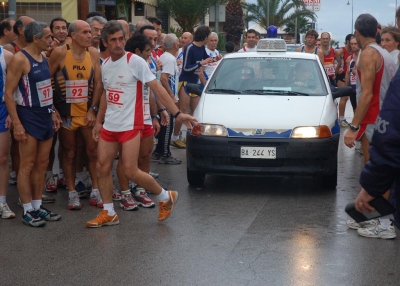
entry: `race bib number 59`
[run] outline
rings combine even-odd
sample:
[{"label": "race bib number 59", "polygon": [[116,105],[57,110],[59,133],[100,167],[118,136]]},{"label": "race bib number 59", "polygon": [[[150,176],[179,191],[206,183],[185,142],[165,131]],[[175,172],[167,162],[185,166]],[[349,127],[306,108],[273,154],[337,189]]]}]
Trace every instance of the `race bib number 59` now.
[{"label": "race bib number 59", "polygon": [[86,80],[66,80],[66,102],[69,103],[76,103],[87,102],[88,100],[88,81]]},{"label": "race bib number 59", "polygon": [[51,105],[53,104],[53,92],[50,79],[42,81],[36,83],[37,92],[40,104],[41,107]]},{"label": "race bib number 59", "polygon": [[110,87],[106,89],[106,94],[108,106],[116,108],[121,108],[123,107],[123,103],[122,99],[124,94],[123,90],[116,88],[114,88]]}]

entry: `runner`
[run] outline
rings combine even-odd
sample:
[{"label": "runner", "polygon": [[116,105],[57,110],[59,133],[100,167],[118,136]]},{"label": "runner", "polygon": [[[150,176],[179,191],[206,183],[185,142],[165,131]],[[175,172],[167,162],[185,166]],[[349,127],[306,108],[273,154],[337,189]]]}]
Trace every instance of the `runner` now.
[{"label": "runner", "polygon": [[321,44],[320,48],[324,55],[324,59],[323,64],[330,81],[331,85],[336,86],[336,78],[335,74],[336,74],[339,68],[339,65],[337,65],[335,70],[335,60],[340,63],[341,59],[340,56],[338,52],[338,51],[331,47],[330,46],[331,37],[329,33],[328,32],[325,32],[321,33]]},{"label": "runner", "polygon": [[69,193],[69,201],[68,208],[71,210],[77,210],[81,209],[78,193],[75,187],[75,166],[77,147],[77,136],[79,131],[82,136],[86,147],[86,152],[89,160],[88,167],[92,183],[92,190],[89,203],[102,208],[102,202],[98,190],[97,178],[95,168],[97,157],[97,144],[90,135],[95,121],[102,88],[99,53],[95,48],[90,47],[91,41],[91,29],[88,23],[80,20],[76,20],[70,24],[68,29],[72,39],[72,44],[56,48],[52,53],[49,61],[51,76],[54,76],[54,102],[58,112],[60,113],[62,121],[62,127],[60,130],[60,141],[63,146],[64,154],[63,162],[64,164],[63,169]]},{"label": "runner", "polygon": [[[350,43],[351,39],[355,36],[352,34],[348,34],[345,39],[345,46],[338,49],[338,54],[339,52],[340,57],[343,61],[343,67],[341,67],[342,63],[342,61],[338,62],[338,66],[339,68],[338,72],[336,76],[337,80],[337,86],[342,87],[340,86],[345,86],[345,75],[347,71],[347,62],[346,62],[349,56],[351,56],[352,52],[351,46]],[[339,103],[339,123],[341,127],[348,127],[348,123],[344,117],[345,110],[348,97],[341,97]]]},{"label": "runner", "polygon": [[9,44],[17,39],[17,35],[14,32],[13,27],[15,23],[15,20],[10,18],[6,18],[0,22],[0,46],[4,46]]},{"label": "runner", "polygon": [[305,38],[305,45],[302,46],[297,48],[296,51],[297,52],[307,53],[319,55],[318,56],[322,64],[324,63],[324,55],[322,51],[322,50],[317,47],[316,42],[318,38],[318,33],[313,29],[311,29],[307,31]]},{"label": "runner", "polygon": [[[170,110],[174,117],[188,125],[195,122],[194,118],[180,112],[174,104],[165,90],[159,85],[150,71],[146,62],[141,58],[124,50],[125,40],[125,33],[121,24],[116,21],[109,21],[104,27],[102,33],[102,39],[110,53],[111,57],[104,62],[102,72],[104,88],[100,109],[93,132],[94,140],[99,140],[97,170],[101,194],[104,201],[104,208],[97,218],[86,223],[86,227],[100,227],[104,225],[115,225],[120,223],[112,202],[112,181],[111,170],[114,158],[122,145],[122,160],[124,173],[129,179],[138,183],[157,196],[159,203],[159,210],[158,221],[164,221],[169,218],[178,199],[178,193],[174,191],[166,191],[148,174],[138,169],[137,164],[139,152],[141,131],[143,127],[143,109],[142,84],[147,84],[157,95],[159,100]],[[102,124],[104,119],[104,127]]]},{"label": "runner", "polygon": [[256,31],[253,29],[249,29],[246,34],[246,46],[242,46],[244,47],[237,52],[255,52],[257,49],[257,42],[258,44],[257,35],[257,31]]},{"label": "runner", "polygon": [[360,51],[356,38],[352,38],[350,42],[351,44],[352,50],[352,54],[347,60],[347,65],[349,68],[347,69],[346,76],[345,80],[346,86],[348,85],[352,87],[352,93],[350,96],[351,103],[353,108],[354,113],[355,112],[357,105],[357,94],[356,90],[357,88],[356,84],[357,80],[357,70],[356,63],[358,60],[358,58]]},{"label": "runner", "polygon": [[[12,123],[7,111],[5,101],[4,103],[4,98],[6,75],[6,70],[13,56],[11,52],[4,50],[2,46],[0,46],[0,214],[2,218],[15,218],[15,213],[11,211],[6,201],[6,197],[10,174],[8,159],[10,148],[10,133],[9,129]],[[4,21],[0,24],[0,36],[3,31],[2,37],[4,37],[4,32],[1,28],[3,26],[5,31],[8,27],[4,27]]]},{"label": "runner", "polygon": [[87,23],[90,25],[91,29],[92,40],[91,41],[91,46],[98,50],[99,52],[99,48],[101,33],[101,31],[103,27],[107,22],[108,21],[104,18],[100,16],[94,16],[87,19]]},{"label": "runner", "polygon": [[[18,189],[24,209],[22,218],[23,222],[32,226],[43,226],[48,221],[56,221],[61,219],[60,215],[52,213],[42,206],[42,195],[44,184],[45,171],[48,164],[50,150],[54,133],[60,127],[60,120],[52,108],[53,99],[49,66],[42,52],[48,50],[52,43],[51,32],[46,23],[35,21],[27,25],[24,32],[27,46],[13,57],[8,67],[5,93],[6,105],[14,126],[14,138],[19,141],[20,167],[18,174]],[[14,90],[17,90],[14,97]]]}]

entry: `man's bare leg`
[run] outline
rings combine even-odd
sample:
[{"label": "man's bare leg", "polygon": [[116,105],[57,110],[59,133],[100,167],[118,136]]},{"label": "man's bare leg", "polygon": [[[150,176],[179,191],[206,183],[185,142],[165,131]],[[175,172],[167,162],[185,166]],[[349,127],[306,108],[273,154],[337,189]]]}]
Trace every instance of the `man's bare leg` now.
[{"label": "man's bare leg", "polygon": [[10,210],[6,201],[7,189],[8,188],[10,172],[8,162],[8,157],[10,149],[10,131],[8,130],[0,133],[0,213],[2,218],[15,218],[15,213]]}]

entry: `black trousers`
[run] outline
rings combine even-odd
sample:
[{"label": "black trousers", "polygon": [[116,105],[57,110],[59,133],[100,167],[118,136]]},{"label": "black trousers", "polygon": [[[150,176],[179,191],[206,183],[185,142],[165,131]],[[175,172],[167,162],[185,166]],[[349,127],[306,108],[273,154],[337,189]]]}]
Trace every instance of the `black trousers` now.
[{"label": "black trousers", "polygon": [[172,115],[168,111],[169,117],[169,123],[166,127],[161,125],[161,120],[159,120],[160,126],[161,126],[159,134],[155,137],[158,139],[158,142],[154,152],[155,152],[163,156],[163,157],[167,157],[171,156],[170,147],[170,142],[173,131],[174,123],[174,119]]}]

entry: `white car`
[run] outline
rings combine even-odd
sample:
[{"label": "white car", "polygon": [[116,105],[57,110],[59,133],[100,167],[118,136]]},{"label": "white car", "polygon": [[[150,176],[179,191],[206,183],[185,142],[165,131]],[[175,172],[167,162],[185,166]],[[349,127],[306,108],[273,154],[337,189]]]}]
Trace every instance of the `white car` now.
[{"label": "white car", "polygon": [[303,53],[287,52],[285,42],[280,39],[263,39],[258,42],[257,52],[252,52],[229,54],[223,58],[209,80],[203,91],[200,101],[194,115],[198,122],[187,134],[187,178],[190,185],[199,186],[203,185],[206,174],[227,175],[257,175],[255,176],[298,174],[321,177],[326,187],[336,187],[337,179],[337,155],[340,132],[337,115],[337,107],[334,100],[349,91],[345,88],[332,91],[323,66],[316,55]]}]

